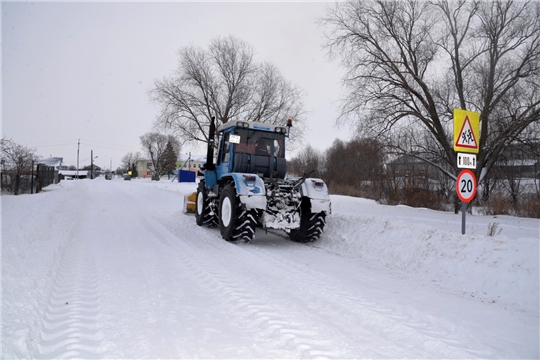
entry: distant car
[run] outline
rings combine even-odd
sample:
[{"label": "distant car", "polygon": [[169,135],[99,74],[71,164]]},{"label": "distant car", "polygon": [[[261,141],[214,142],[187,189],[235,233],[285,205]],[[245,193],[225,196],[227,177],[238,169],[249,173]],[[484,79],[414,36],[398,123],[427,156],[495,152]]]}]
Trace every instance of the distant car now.
[{"label": "distant car", "polygon": [[131,180],[131,176],[129,175],[125,175],[124,178],[124,180]]},{"label": "distant car", "polygon": [[108,180],[112,180],[112,176],[109,174],[105,174],[105,179]]}]

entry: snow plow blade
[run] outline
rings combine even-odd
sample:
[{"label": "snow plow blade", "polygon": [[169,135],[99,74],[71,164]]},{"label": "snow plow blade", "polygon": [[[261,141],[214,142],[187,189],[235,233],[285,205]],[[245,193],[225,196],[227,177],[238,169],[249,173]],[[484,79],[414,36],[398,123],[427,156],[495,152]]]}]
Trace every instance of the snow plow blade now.
[{"label": "snow plow blade", "polygon": [[196,208],[196,198],[197,194],[198,193],[194,192],[192,194],[186,195],[185,194],[184,201],[184,206],[183,210],[184,214],[195,214]]}]

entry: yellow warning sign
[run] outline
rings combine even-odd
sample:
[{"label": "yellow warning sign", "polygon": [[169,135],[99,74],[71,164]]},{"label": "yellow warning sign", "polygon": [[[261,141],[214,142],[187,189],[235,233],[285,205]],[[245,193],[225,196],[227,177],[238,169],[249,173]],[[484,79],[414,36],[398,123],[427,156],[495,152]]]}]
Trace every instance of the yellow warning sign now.
[{"label": "yellow warning sign", "polygon": [[469,111],[458,109],[454,109],[454,150],[460,152],[479,153],[479,129],[480,113]]}]

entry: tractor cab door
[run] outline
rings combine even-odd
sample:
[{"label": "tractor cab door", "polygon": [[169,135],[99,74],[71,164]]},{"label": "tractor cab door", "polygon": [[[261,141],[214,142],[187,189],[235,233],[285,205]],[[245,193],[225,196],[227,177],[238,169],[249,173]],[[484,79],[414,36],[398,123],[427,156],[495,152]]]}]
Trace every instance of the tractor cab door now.
[{"label": "tractor cab door", "polygon": [[223,174],[232,172],[232,165],[233,155],[232,157],[233,149],[233,144],[237,141],[235,136],[230,130],[221,134],[219,143],[217,161],[217,169],[218,179]]}]

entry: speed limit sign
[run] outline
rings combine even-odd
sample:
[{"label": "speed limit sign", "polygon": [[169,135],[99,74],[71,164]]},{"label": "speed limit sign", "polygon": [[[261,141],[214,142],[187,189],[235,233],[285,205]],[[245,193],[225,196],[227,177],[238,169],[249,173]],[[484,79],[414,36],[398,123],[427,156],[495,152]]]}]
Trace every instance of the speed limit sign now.
[{"label": "speed limit sign", "polygon": [[474,174],[471,170],[466,169],[461,171],[457,178],[456,184],[456,188],[457,194],[461,201],[467,203],[471,201],[474,197],[476,193],[477,187],[477,183],[476,178]]}]

